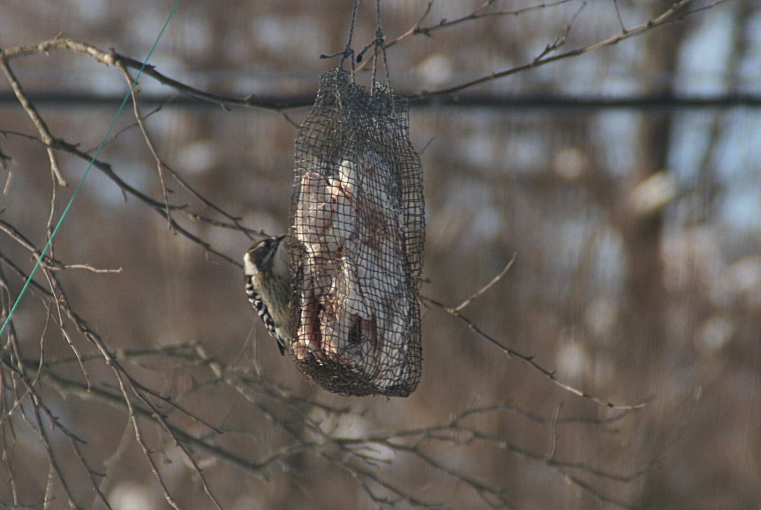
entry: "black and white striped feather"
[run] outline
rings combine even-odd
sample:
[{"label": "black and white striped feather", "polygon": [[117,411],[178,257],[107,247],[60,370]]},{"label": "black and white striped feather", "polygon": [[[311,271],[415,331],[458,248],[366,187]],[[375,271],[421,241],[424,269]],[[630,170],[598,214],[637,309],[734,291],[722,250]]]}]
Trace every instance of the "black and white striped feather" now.
[{"label": "black and white striped feather", "polygon": [[287,253],[283,242],[285,235],[277,238],[272,237],[266,238],[254,244],[247,252],[244,257],[245,290],[250,302],[262,320],[269,333],[276,338],[281,355],[290,348],[293,341],[293,314],[291,310],[292,282]]}]

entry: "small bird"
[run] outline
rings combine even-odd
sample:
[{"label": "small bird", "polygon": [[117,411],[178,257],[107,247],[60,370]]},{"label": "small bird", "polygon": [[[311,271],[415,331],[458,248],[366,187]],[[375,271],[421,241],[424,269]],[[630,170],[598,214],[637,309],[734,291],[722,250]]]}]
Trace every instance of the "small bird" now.
[{"label": "small bird", "polygon": [[278,237],[268,237],[252,245],[246,253],[244,259],[245,290],[250,302],[261,318],[271,335],[276,338],[281,354],[285,354],[286,349],[292,345],[294,334],[294,315],[291,308],[292,288],[292,279],[287,251],[283,242],[286,236]]}]

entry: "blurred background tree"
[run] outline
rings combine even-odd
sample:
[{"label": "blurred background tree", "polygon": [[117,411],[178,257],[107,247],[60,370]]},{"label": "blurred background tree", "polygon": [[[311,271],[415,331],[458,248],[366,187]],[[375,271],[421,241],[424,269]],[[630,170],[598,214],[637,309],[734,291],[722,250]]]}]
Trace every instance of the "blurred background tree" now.
[{"label": "blurred background tree", "polygon": [[[181,2],[150,61],[152,76],[142,75],[135,110],[122,114],[2,339],[0,502],[8,508],[430,508],[755,508],[761,504],[761,103],[761,6],[750,0],[552,2],[384,0],[381,8],[394,90],[411,98],[411,136],[425,170],[428,230],[423,292],[423,380],[407,399],[343,398],[309,385],[269,337],[246,301],[239,262],[255,231],[279,235],[287,229],[294,135],[316,91],[319,75],[336,63],[318,57],[343,50],[351,16],[351,1]],[[139,61],[147,55],[172,7],[170,2],[79,0],[0,3],[0,48],[5,79],[0,82],[0,284],[3,321],[113,118]],[[375,38],[375,3],[361,1],[355,34],[357,49]],[[500,273],[514,254],[516,259],[505,276],[461,311],[473,328],[434,303],[454,308]],[[536,368],[549,370],[558,381],[597,398],[579,397]],[[163,86],[156,72],[179,82]],[[526,357],[510,356],[490,339]]]}]

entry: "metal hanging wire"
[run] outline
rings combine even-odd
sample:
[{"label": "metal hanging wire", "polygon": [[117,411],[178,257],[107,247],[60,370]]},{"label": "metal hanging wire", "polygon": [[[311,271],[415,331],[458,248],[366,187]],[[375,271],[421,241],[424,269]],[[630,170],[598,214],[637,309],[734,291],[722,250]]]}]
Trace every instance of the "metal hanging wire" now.
[{"label": "metal hanging wire", "polygon": [[331,59],[341,57],[338,67],[342,69],[344,68],[344,64],[347,59],[349,60],[351,67],[351,72],[352,80],[356,72],[354,53],[352,46],[354,31],[358,12],[359,0],[354,0],[351,18],[347,40],[344,50],[335,54],[329,55],[320,55],[320,59]]},{"label": "metal hanging wire", "polygon": [[347,40],[344,50],[338,53],[331,55],[321,55],[321,59],[329,59],[341,57],[338,67],[344,69],[344,64],[348,59],[351,67],[350,71],[352,80],[353,81],[357,71],[357,65],[363,62],[366,53],[371,49],[373,50],[373,58],[371,84],[371,94],[375,93],[378,84],[377,79],[379,62],[382,60],[383,66],[385,73],[385,84],[388,90],[391,91],[391,85],[385,43],[385,36],[382,29],[381,6],[381,0],[375,0],[375,20],[376,24],[375,39],[366,46],[358,53],[355,52],[352,46],[358,11],[359,4],[359,0],[354,0],[351,18]]}]

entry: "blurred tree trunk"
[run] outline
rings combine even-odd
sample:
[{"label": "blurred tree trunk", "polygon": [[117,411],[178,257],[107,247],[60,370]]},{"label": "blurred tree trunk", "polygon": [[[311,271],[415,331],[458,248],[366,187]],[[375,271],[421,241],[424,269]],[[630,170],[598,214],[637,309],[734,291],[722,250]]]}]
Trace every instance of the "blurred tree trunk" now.
[{"label": "blurred tree trunk", "polygon": [[[659,172],[666,170],[672,130],[673,111],[667,110],[643,113],[641,117],[639,139],[632,171],[625,190],[626,199],[619,202],[626,208],[619,225],[628,259],[627,271],[628,309],[624,316],[628,341],[621,360],[621,368],[639,371],[638,362],[647,360],[649,365],[663,353],[665,341],[664,313],[667,303],[663,277],[663,264],[660,247],[663,227],[663,209],[659,208],[642,214],[634,208],[631,198],[636,186]],[[647,69],[642,75],[648,77],[643,94],[672,96],[680,44],[684,35],[683,24],[674,24],[667,30],[656,31],[647,40],[643,62]],[[669,1],[655,2],[654,12],[668,8]]]},{"label": "blurred tree trunk", "polygon": [[[625,345],[619,352],[618,367],[624,384],[639,382],[636,386],[654,394],[663,395],[664,370],[668,370],[666,314],[668,307],[667,291],[664,284],[664,264],[662,259],[661,244],[664,224],[663,207],[647,212],[638,212],[631,199],[636,186],[659,172],[666,171],[674,117],[673,110],[643,112],[640,121],[639,140],[632,172],[625,186],[625,200],[619,201],[626,208],[620,226],[627,262],[627,301],[623,321]],[[647,38],[642,64],[648,68],[641,73],[649,80],[644,84],[644,94],[669,96],[673,94],[680,47],[685,35],[684,25],[676,22],[667,29],[657,31]],[[633,502],[634,507],[655,508],[663,506],[664,472],[657,462],[647,471],[639,501]],[[652,418],[642,429],[643,458],[656,458],[671,427],[664,427],[662,412],[649,414]],[[652,12],[661,12],[669,7],[670,0],[653,1]]]}]

